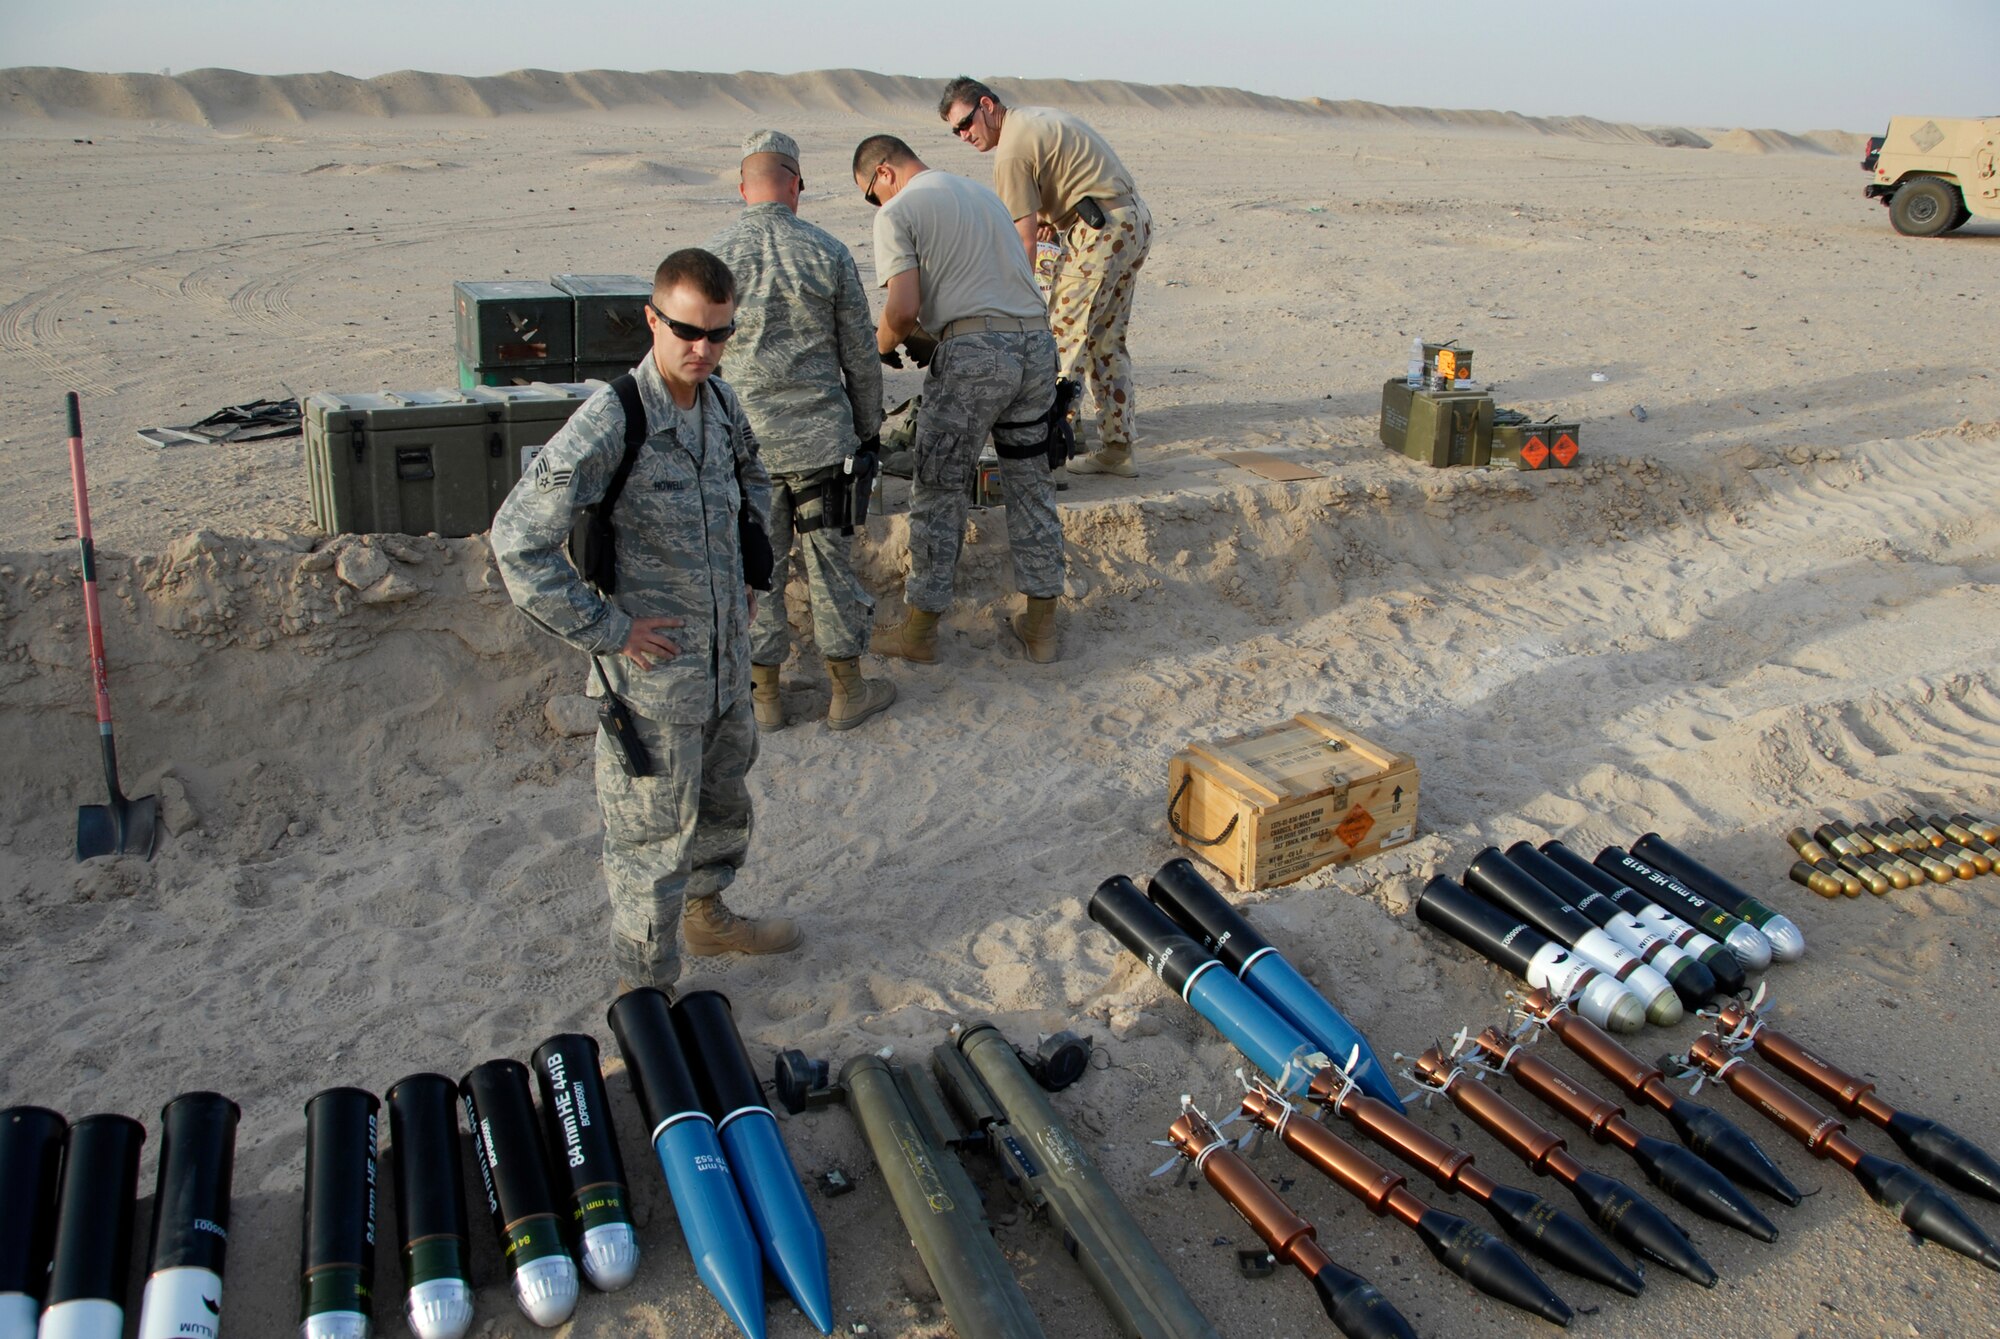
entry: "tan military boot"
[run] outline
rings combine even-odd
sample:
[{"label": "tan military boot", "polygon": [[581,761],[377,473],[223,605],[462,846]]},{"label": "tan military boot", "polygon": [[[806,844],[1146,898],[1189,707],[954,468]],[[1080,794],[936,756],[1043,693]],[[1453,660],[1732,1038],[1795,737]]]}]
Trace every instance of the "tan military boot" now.
[{"label": "tan military boot", "polygon": [[832,698],[826,725],[832,730],[846,730],[862,723],[865,719],[886,709],[897,697],[896,685],[885,680],[871,680],[862,677],[858,657],[839,660],[827,659],[826,664],[832,684]]},{"label": "tan military boot", "polygon": [[937,626],[939,614],[909,607],[904,622],[892,629],[878,630],[872,639],[870,648],[875,654],[898,657],[921,663],[934,663],[936,658]]},{"label": "tan military boot", "polygon": [[1056,623],[1056,598],[1028,597],[1024,612],[1011,617],[1008,624],[1024,646],[1030,660],[1039,663],[1050,663],[1058,660],[1059,644]]},{"label": "tan military boot", "polygon": [[783,728],[785,720],[780,694],[780,667],[753,663],[751,667],[753,711],[759,730],[775,730]]},{"label": "tan military boot", "polygon": [[1131,457],[1130,445],[1110,445],[1092,453],[1074,457],[1068,461],[1067,468],[1073,474],[1106,474],[1122,477],[1136,477],[1137,471]]},{"label": "tan military boot", "polygon": [[718,896],[685,899],[681,922],[682,939],[686,953],[697,956],[714,956],[727,953],[772,954],[788,952],[798,947],[804,938],[794,919],[779,917],[759,919],[741,916],[730,910]]}]

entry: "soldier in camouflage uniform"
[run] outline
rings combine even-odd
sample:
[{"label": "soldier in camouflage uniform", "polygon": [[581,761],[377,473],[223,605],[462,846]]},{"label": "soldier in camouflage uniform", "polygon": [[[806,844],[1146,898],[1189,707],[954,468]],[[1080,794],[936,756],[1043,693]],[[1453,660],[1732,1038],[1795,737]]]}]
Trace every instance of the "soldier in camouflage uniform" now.
[{"label": "soldier in camouflage uniform", "polygon": [[1008,107],[984,83],[962,76],[949,82],[938,104],[939,114],[955,134],[982,153],[994,152],[994,187],[1009,209],[1031,265],[1039,242],[1064,241],[1063,255],[1050,292],[1051,324],[1058,344],[1060,375],[1086,383],[1097,406],[1098,450],[1068,462],[1071,473],[1133,476],[1136,396],[1126,339],[1140,270],[1150,247],[1153,220],[1125,165],[1097,130],[1073,115],[1050,107]]},{"label": "soldier in camouflage uniform", "polygon": [[924,663],[935,660],[937,619],[952,601],[954,569],[963,543],[970,474],[989,435],[999,455],[1008,540],[1017,588],[1027,597],[1025,610],[1008,621],[1032,661],[1046,664],[1059,656],[1056,605],[1063,588],[1063,539],[1046,450],[1056,377],[1055,347],[1039,290],[1001,199],[988,188],[952,174],[930,171],[900,138],[879,134],[861,142],[854,156],[854,179],[868,201],[878,206],[872,253],[878,280],[888,291],[876,338],[884,362],[900,367],[899,344],[917,355],[920,331],[935,333],[915,442],[909,521],[910,572],[905,586],[906,618],[899,627],[876,633],[874,650]]},{"label": "soldier in camouflage uniform", "polygon": [[705,246],[732,268],[740,290],[738,329],[725,360],[730,383],[741,396],[772,478],[772,531],[777,558],[772,595],[761,603],[752,626],[753,705],[760,729],[784,726],[779,669],[790,652],[790,624],[785,598],[792,533],[796,530],[805,570],[814,636],[833,685],[828,728],[845,731],[888,707],[897,696],[893,683],[861,677],[859,657],[866,644],[875,604],[854,569],[850,528],[825,523],[858,448],[879,454],[881,372],[873,347],[870,310],[850,251],[829,233],[795,216],[803,184],[796,141],[780,132],[760,129],[744,141],[739,191],[747,208]]},{"label": "soldier in camouflage uniform", "polygon": [[670,986],[679,976],[676,924],[691,954],[787,952],[802,939],[791,920],[737,917],[719,897],[743,863],[753,825],[746,775],[758,752],[747,677],[756,527],[767,521],[770,490],[754,433],[734,392],[712,374],[732,329],[735,287],[726,266],[704,251],[676,251],[661,264],[648,310],[654,349],[634,373],[649,428],[611,515],[617,558],[616,592],[608,597],[582,579],[564,552],[578,510],[601,500],[625,452],[625,410],[612,387],[597,391],[541,451],[496,515],[489,541],[511,598],[532,622],[594,657],[587,691],[598,696],[604,682],[626,705],[653,767],[651,776],[628,776],[616,743],[599,731],[595,781],[606,827],[603,857],[611,904],[613,957],[623,985]]}]

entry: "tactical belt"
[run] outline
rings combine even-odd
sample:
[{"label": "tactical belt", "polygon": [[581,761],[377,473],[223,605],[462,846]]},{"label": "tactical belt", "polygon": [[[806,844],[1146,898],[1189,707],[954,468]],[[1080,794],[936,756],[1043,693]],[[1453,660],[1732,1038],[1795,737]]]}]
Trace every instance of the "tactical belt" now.
[{"label": "tactical belt", "polygon": [[1046,317],[1020,318],[993,316],[974,316],[956,320],[945,325],[939,336],[940,342],[959,335],[987,332],[1029,332],[1049,329]]}]

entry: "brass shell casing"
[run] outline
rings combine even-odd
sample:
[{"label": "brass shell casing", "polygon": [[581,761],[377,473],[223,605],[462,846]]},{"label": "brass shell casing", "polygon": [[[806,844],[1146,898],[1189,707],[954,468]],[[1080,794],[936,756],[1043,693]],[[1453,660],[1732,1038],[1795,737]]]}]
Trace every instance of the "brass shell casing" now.
[{"label": "brass shell casing", "polygon": [[1828,873],[1824,873],[1813,864],[1805,860],[1797,860],[1790,868],[1789,877],[1795,882],[1824,897],[1837,898],[1843,894],[1844,889],[1842,881]]},{"label": "brass shell casing", "polygon": [[1804,860],[1809,862],[1830,859],[1832,854],[1827,848],[1817,841],[1802,827],[1795,827],[1785,834],[1786,843]]},{"label": "brass shell casing", "polygon": [[1864,851],[1889,849],[1884,843],[1895,844],[1898,840],[1882,830],[1879,825],[1866,822],[1855,824],[1841,823],[1841,829],[1853,836],[1863,847]]},{"label": "brass shell casing", "polygon": [[2000,844],[2000,824],[1965,812],[1953,815],[1954,821],[1963,826],[1988,843]]},{"label": "brass shell casing", "polygon": [[1858,858],[1865,865],[1887,879],[1894,890],[1905,889],[1922,880],[1921,871],[1909,866],[1899,858],[1879,852]]},{"label": "brass shell casing", "polygon": [[1862,857],[1851,856],[1842,858],[1836,863],[1843,875],[1843,889],[1851,896],[1865,890],[1879,896],[1887,894],[1895,886],[1884,874],[1871,867]]},{"label": "brass shell casing", "polygon": [[1843,830],[1828,822],[1816,828],[1812,834],[1820,844],[1834,854],[1841,855],[1853,854],[1866,848],[1866,842],[1858,840],[1852,833]]}]

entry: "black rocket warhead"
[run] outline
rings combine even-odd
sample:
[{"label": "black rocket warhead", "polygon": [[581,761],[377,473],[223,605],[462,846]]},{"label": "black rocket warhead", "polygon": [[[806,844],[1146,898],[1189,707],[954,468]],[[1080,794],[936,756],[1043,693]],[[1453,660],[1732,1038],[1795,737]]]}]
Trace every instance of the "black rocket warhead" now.
[{"label": "black rocket warhead", "polygon": [[1899,1111],[1889,1121],[1884,1130],[1921,1167],[1956,1188],[1984,1199],[2000,1202],[2000,1163],[1971,1141],[1933,1120]]},{"label": "black rocket warhead", "polygon": [[1651,1136],[1642,1136],[1630,1153],[1649,1180],[1685,1206],[1709,1219],[1769,1243],[1778,1239],[1779,1229],[1742,1195],[1733,1182],[1689,1150]]},{"label": "black rocket warhead", "polygon": [[1664,1113],[1683,1143],[1707,1162],[1737,1182],[1771,1197],[1788,1206],[1800,1204],[1802,1194],[1751,1137],[1719,1113],[1681,1097]]},{"label": "black rocket warhead", "polygon": [[1626,1247],[1708,1288],[1714,1288],[1718,1277],[1712,1266],[1700,1255],[1682,1227],[1622,1181],[1585,1168],[1569,1182],[1576,1199],[1597,1225]]},{"label": "black rocket warhead", "polygon": [[1851,1170],[1872,1199],[1897,1213],[1904,1226],[1921,1239],[1936,1242],[2000,1273],[2000,1246],[1946,1194],[1932,1186],[1910,1168],[1868,1153]]},{"label": "black rocket warhead", "polygon": [[1414,1229],[1434,1258],[1482,1292],[1566,1328],[1574,1315],[1572,1308],[1535,1273],[1518,1254],[1498,1238],[1466,1220],[1433,1208],[1425,1210]]},{"label": "black rocket warhead", "polygon": [[1645,1278],[1620,1258],[1573,1216],[1558,1210],[1539,1195],[1510,1186],[1496,1185],[1485,1205],[1513,1239],[1564,1270],[1635,1298],[1643,1293]]}]

